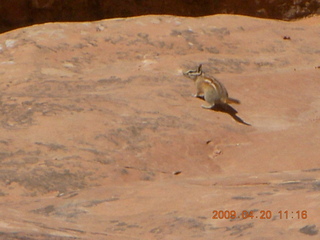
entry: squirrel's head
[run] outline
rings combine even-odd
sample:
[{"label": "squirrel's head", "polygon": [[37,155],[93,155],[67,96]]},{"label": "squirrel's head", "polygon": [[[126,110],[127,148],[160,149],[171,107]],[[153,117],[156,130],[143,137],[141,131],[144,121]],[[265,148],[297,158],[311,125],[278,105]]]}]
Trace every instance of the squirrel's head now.
[{"label": "squirrel's head", "polygon": [[188,77],[192,79],[196,79],[198,76],[202,75],[202,64],[200,64],[196,70],[188,70],[188,71],[183,73],[183,75]]}]

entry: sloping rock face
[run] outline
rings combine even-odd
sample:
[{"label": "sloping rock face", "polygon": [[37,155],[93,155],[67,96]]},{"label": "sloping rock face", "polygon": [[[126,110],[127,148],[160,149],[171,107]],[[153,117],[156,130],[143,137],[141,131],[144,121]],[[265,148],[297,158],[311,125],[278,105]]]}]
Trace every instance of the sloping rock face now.
[{"label": "sloping rock face", "polygon": [[[320,217],[320,161],[319,157],[320,105],[319,16],[294,22],[286,22],[228,15],[218,15],[200,18],[187,18],[168,16],[151,16],[80,23],[58,23],[38,25],[0,35],[0,101],[0,192],[1,206],[0,233],[1,239],[253,239],[312,239],[319,237]],[[183,77],[182,72],[197,67],[201,62],[206,75],[218,78],[227,87],[230,96],[243,102],[227,111],[202,109],[203,100],[191,97],[196,88],[190,79]]]}]

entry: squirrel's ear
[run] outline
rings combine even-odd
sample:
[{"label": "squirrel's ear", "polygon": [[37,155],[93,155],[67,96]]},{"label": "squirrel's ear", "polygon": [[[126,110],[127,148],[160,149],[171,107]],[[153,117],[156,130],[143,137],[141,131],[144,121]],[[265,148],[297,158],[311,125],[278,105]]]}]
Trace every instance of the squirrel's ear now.
[{"label": "squirrel's ear", "polygon": [[197,72],[200,72],[198,73],[202,72],[202,65],[201,63],[198,67]]}]

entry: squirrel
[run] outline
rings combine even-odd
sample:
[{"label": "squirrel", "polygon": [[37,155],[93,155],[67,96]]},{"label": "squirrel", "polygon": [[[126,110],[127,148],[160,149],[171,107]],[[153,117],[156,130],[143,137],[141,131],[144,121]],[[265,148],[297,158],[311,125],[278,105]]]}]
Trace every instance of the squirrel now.
[{"label": "squirrel", "polygon": [[183,75],[188,77],[194,80],[196,85],[197,91],[197,93],[192,96],[200,98],[205,98],[203,99],[211,105],[209,106],[202,105],[202,108],[209,109],[213,109],[215,105],[219,105],[223,107],[224,106],[230,104],[240,104],[240,101],[236,99],[232,98],[229,97],[226,89],[223,84],[216,79],[214,78],[210,78],[206,77],[202,71],[202,64],[200,64],[197,69],[198,70],[190,70],[186,72],[183,73]]}]

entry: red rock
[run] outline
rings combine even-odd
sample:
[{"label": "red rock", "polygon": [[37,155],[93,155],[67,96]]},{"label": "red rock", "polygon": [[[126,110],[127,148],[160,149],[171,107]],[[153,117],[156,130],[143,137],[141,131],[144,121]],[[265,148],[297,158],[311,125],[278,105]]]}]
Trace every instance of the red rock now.
[{"label": "red rock", "polygon": [[[286,22],[228,15],[218,15],[204,18],[185,18],[169,16],[150,16],[85,23],[52,23],[16,30],[0,36],[1,55],[0,156],[1,161],[0,178],[1,212],[0,231],[4,239],[68,239],[72,237],[82,239],[213,239],[241,238],[246,239],[307,239],[318,235],[319,217],[319,118],[319,53],[319,16],[294,22]],[[191,97],[195,90],[192,81],[182,76],[182,71],[196,67],[201,62],[206,75],[217,77],[226,86],[231,96],[240,100],[242,104],[235,106],[237,115],[200,108],[202,100]],[[232,211],[236,211],[236,219],[225,219]],[[244,211],[251,211],[252,219],[243,219],[246,215]],[[222,214],[220,219],[212,219],[214,212]],[[243,125],[236,116],[252,126]],[[284,40],[282,36],[290,36],[290,41]]]}]

